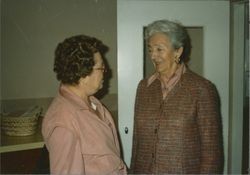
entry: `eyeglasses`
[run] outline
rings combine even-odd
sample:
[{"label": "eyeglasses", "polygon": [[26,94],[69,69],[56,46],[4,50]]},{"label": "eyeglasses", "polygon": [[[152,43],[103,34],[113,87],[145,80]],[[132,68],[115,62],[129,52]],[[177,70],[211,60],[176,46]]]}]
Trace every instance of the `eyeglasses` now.
[{"label": "eyeglasses", "polygon": [[104,73],[108,72],[106,71],[108,70],[104,67],[100,68],[92,68],[95,70],[99,70],[103,72]]}]

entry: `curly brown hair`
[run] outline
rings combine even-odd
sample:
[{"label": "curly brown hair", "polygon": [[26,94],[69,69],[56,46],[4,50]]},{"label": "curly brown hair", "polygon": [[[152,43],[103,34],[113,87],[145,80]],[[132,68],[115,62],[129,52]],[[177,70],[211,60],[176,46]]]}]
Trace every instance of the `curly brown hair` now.
[{"label": "curly brown hair", "polygon": [[108,49],[108,47],[102,43],[103,42],[93,37],[88,36],[84,35],[77,35],[69,38],[66,38],[63,42],[59,43],[55,51],[54,71],[57,75],[57,79],[60,81],[64,84],[78,84],[81,77],[85,77],[91,73],[95,64],[94,59],[94,53],[99,52],[103,55]]}]

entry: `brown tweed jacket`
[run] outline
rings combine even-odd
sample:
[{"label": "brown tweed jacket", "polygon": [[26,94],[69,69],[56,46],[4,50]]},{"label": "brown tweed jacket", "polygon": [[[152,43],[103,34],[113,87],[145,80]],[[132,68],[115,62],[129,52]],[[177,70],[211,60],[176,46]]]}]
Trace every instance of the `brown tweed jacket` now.
[{"label": "brown tweed jacket", "polygon": [[171,91],[164,101],[162,97],[161,85],[159,80],[155,80],[151,85],[147,87],[147,79],[142,80],[138,86],[135,105],[135,112],[134,127],[133,144],[131,166],[131,173],[140,174],[147,174],[151,173],[155,174],[164,173],[175,174],[179,173],[184,174],[200,174],[205,173],[207,174],[222,173],[223,169],[222,137],[218,97],[216,89],[210,82],[187,69],[186,73],[183,74],[180,80]]}]

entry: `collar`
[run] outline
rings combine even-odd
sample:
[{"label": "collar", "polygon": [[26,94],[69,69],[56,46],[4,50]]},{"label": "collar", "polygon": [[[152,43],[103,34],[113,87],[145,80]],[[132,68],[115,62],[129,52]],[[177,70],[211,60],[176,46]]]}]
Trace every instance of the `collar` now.
[{"label": "collar", "polygon": [[[187,69],[185,64],[183,62],[180,67],[179,67],[168,81],[168,82],[172,80],[170,79],[174,79],[179,77],[184,73],[186,72],[186,68]],[[148,78],[147,83],[147,87],[149,87],[156,79],[160,80],[160,74],[157,72],[156,72]]]},{"label": "collar", "polygon": [[[65,85],[61,84],[59,88],[59,96],[71,104],[75,107],[83,110],[89,110],[89,108],[87,104],[78,96],[76,95],[68,89]],[[99,105],[100,107],[100,103],[99,100],[94,97],[95,96],[90,96],[90,102],[92,103],[98,108]]]}]

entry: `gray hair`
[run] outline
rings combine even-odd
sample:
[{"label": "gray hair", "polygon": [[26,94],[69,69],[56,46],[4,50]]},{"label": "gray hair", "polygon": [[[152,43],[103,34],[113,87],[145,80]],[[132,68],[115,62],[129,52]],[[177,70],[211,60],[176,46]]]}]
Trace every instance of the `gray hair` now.
[{"label": "gray hair", "polygon": [[188,34],[186,29],[179,23],[167,20],[159,20],[153,22],[146,27],[145,34],[145,39],[148,40],[153,34],[158,33],[162,33],[166,35],[169,38],[173,48],[176,49],[180,49],[178,48],[183,47],[183,52],[181,56],[180,55],[180,60],[185,62],[189,59],[191,52],[191,43],[189,34]]}]

